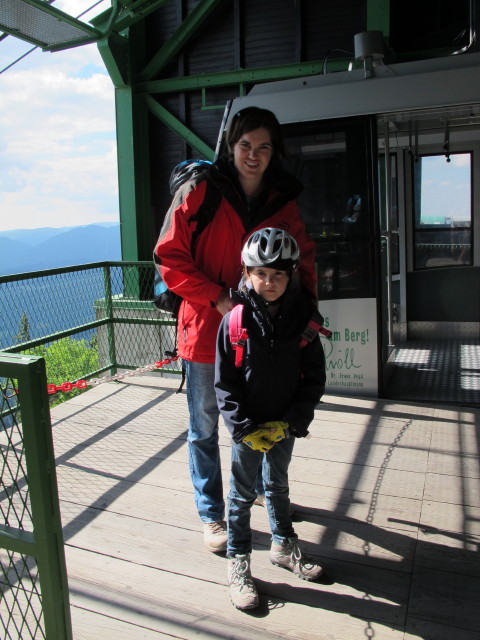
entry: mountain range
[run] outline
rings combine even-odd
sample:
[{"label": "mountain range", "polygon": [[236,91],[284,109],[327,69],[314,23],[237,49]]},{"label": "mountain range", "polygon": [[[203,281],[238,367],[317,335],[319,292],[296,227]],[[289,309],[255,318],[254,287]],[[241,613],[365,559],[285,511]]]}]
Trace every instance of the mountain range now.
[{"label": "mountain range", "polygon": [[57,228],[21,229],[0,232],[0,275],[8,275],[97,262],[121,260],[120,223],[100,223],[82,226]]}]

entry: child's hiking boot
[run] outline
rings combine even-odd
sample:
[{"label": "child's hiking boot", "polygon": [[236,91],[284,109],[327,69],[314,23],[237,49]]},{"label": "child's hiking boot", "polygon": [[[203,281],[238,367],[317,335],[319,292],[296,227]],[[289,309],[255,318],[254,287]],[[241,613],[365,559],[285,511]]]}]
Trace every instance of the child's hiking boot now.
[{"label": "child's hiking boot", "polygon": [[303,554],[298,546],[296,538],[289,538],[282,544],[272,542],[270,553],[270,561],[275,565],[285,568],[289,570],[302,579],[312,581],[318,579],[323,573],[323,568],[312,559]]},{"label": "child's hiking boot", "polygon": [[228,583],[230,590],[230,595],[232,603],[237,609],[244,610],[252,609],[257,607],[259,603],[258,593],[251,575],[250,568],[250,554],[239,554],[228,560]]},{"label": "child's hiking boot", "polygon": [[208,522],[204,523],[204,542],[206,547],[210,552],[217,553],[225,551],[227,544],[227,536],[226,525],[224,521],[220,521],[216,522]]}]

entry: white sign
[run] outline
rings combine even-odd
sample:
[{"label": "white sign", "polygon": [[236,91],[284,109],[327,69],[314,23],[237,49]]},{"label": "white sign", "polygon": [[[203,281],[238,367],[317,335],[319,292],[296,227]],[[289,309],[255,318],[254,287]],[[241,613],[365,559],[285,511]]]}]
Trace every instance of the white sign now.
[{"label": "white sign", "polygon": [[361,298],[344,300],[324,300],[319,302],[319,309],[324,318],[324,326],[332,332],[332,338],[328,339],[321,335],[322,343],[326,360],[326,393],[340,395],[378,396],[377,312],[376,307],[377,302],[375,298]]}]

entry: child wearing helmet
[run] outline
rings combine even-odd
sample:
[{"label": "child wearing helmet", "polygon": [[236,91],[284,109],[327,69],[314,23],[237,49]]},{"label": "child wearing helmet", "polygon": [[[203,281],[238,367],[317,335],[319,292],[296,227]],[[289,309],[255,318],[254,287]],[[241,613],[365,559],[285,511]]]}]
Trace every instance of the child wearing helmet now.
[{"label": "child wearing helmet", "polygon": [[296,283],[296,270],[300,257],[299,247],[295,239],[283,229],[266,228],[253,232],[242,249],[243,276],[240,288],[233,296],[234,300],[243,305],[242,324],[245,329],[242,361],[239,367],[229,329],[231,311],[223,318],[218,331],[215,371],[215,387],[219,409],[232,438],[232,461],[227,513],[227,538],[228,580],[232,602],[238,609],[251,609],[259,605],[258,594],[250,572],[252,537],[250,526],[250,509],[256,497],[255,485],[258,471],[262,469],[272,541],[270,560],[274,564],[292,571],[302,579],[315,581],[323,574],[323,568],[300,551],[289,511],[288,469],[296,437],[306,437],[316,407],[325,389],[325,359],[318,332],[310,336],[310,341],[301,339],[312,315],[312,301]]}]

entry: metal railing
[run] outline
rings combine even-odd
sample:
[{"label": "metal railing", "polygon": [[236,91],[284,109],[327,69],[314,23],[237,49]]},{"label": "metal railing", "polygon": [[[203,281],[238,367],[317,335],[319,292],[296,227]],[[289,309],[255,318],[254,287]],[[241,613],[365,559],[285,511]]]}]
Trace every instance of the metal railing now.
[{"label": "metal railing", "polygon": [[[150,262],[108,262],[0,277],[0,510],[0,626],[6,639],[47,638],[51,640],[69,640],[72,636],[67,582],[49,412],[49,407],[83,391],[87,387],[75,383],[101,381],[121,376],[118,370],[152,371],[161,363],[160,375],[180,374],[179,362],[168,357],[175,348],[175,322],[169,314],[158,311],[153,303],[154,265]],[[49,395],[49,388],[62,385],[72,390],[57,396]],[[106,371],[111,375],[95,378]]]},{"label": "metal railing", "polygon": [[0,386],[0,457],[2,468],[0,479],[0,626],[3,631],[2,638],[11,639],[43,638],[50,640],[70,640],[72,635],[68,588],[50,419],[44,360],[40,357],[0,354],[0,374],[5,380]]},{"label": "metal railing", "polygon": [[[114,373],[123,369],[133,369],[165,359],[175,348],[175,322],[169,314],[158,311],[153,303],[153,286],[155,269],[152,262],[106,262],[0,277],[0,351],[45,357],[48,383],[58,385],[62,383],[94,378],[105,372]],[[179,362],[173,362],[161,368],[161,375],[181,374]],[[78,394],[82,390],[74,389],[66,397]]]}]

